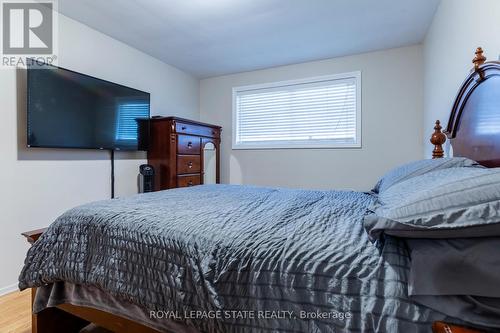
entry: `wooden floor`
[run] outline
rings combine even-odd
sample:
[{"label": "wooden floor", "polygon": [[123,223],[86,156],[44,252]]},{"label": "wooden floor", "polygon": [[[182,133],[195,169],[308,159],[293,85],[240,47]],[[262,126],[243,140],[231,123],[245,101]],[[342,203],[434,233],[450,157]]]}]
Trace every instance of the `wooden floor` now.
[{"label": "wooden floor", "polygon": [[17,291],[0,297],[0,332],[5,333],[31,333],[31,290],[27,289],[22,292]]}]

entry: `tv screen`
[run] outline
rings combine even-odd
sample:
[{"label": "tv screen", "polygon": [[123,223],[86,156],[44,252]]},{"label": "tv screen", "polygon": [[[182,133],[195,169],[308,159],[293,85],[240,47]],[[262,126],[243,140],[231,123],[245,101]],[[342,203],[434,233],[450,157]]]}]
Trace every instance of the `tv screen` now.
[{"label": "tv screen", "polygon": [[28,99],[27,103],[28,117],[28,147],[105,149],[114,150],[140,150],[145,148],[139,145],[139,136],[138,125],[140,119],[150,119],[150,94],[148,93],[61,68],[47,65],[40,66],[34,65],[28,67],[27,82]]}]

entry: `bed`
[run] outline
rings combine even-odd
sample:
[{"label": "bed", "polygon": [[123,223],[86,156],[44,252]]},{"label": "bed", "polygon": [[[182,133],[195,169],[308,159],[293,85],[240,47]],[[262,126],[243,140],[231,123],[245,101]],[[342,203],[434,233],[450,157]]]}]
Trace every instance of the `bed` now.
[{"label": "bed", "polygon": [[[114,332],[415,332],[429,332],[434,323],[436,329],[452,324],[467,325],[471,323],[417,302],[408,296],[410,253],[405,241],[397,237],[385,237],[383,243],[370,241],[362,222],[378,197],[373,192],[333,191],[313,191],[225,185],[206,185],[183,189],[176,189],[93,203],[74,208],[61,216],[46,230],[39,230],[24,234],[32,243],[20,279],[20,289],[33,288],[33,333],[78,332],[90,322]],[[435,146],[433,158],[443,157],[443,145],[449,137],[455,156],[469,157],[488,167],[500,167],[500,125],[492,130],[489,125],[487,138],[478,131],[486,120],[496,116],[498,108],[491,108],[492,101],[500,105],[499,85],[500,63],[486,61],[479,48],[473,61],[475,66],[463,84],[455,102],[445,135],[437,121],[431,141]]]}]

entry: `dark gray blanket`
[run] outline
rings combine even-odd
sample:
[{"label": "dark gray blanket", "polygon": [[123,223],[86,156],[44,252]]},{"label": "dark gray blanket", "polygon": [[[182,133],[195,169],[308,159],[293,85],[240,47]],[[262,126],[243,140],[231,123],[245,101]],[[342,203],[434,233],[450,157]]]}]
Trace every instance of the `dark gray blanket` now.
[{"label": "dark gray blanket", "polygon": [[451,316],[455,317],[484,326],[500,328],[500,259],[498,254],[500,247],[500,238],[496,237],[491,238],[449,239],[406,239],[411,257],[411,265],[409,277],[409,294],[412,299],[422,304],[439,309]]},{"label": "dark gray blanket", "polygon": [[374,199],[371,195],[357,192],[292,190],[222,185],[208,185],[184,189],[178,189],[88,204],[70,210],[57,219],[29,251],[20,279],[20,289],[62,281],[97,287],[110,294],[152,311],[161,311],[178,316],[178,320],[206,332],[261,332],[265,331],[306,332],[429,332],[432,321],[451,320],[441,313],[417,304],[408,298],[407,287],[409,260],[407,251],[402,241],[388,238],[380,252],[368,239],[362,225],[362,219]]}]

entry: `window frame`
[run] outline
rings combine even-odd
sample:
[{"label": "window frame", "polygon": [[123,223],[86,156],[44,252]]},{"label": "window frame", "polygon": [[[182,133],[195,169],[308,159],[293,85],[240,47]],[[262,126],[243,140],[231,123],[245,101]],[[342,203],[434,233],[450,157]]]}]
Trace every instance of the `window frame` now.
[{"label": "window frame", "polygon": [[[353,71],[344,73],[312,77],[300,79],[274,82],[259,84],[234,87],[232,89],[232,150],[239,150],[289,149],[345,149],[362,148],[362,120],[361,71]],[[239,92],[262,89],[284,87],[292,85],[315,83],[326,81],[342,80],[343,79],[354,79],[356,83],[356,143],[347,143],[335,142],[335,140],[319,143],[314,141],[308,142],[289,142],[273,143],[271,142],[244,144],[236,142],[237,134],[238,115],[237,108],[237,96]]]}]

